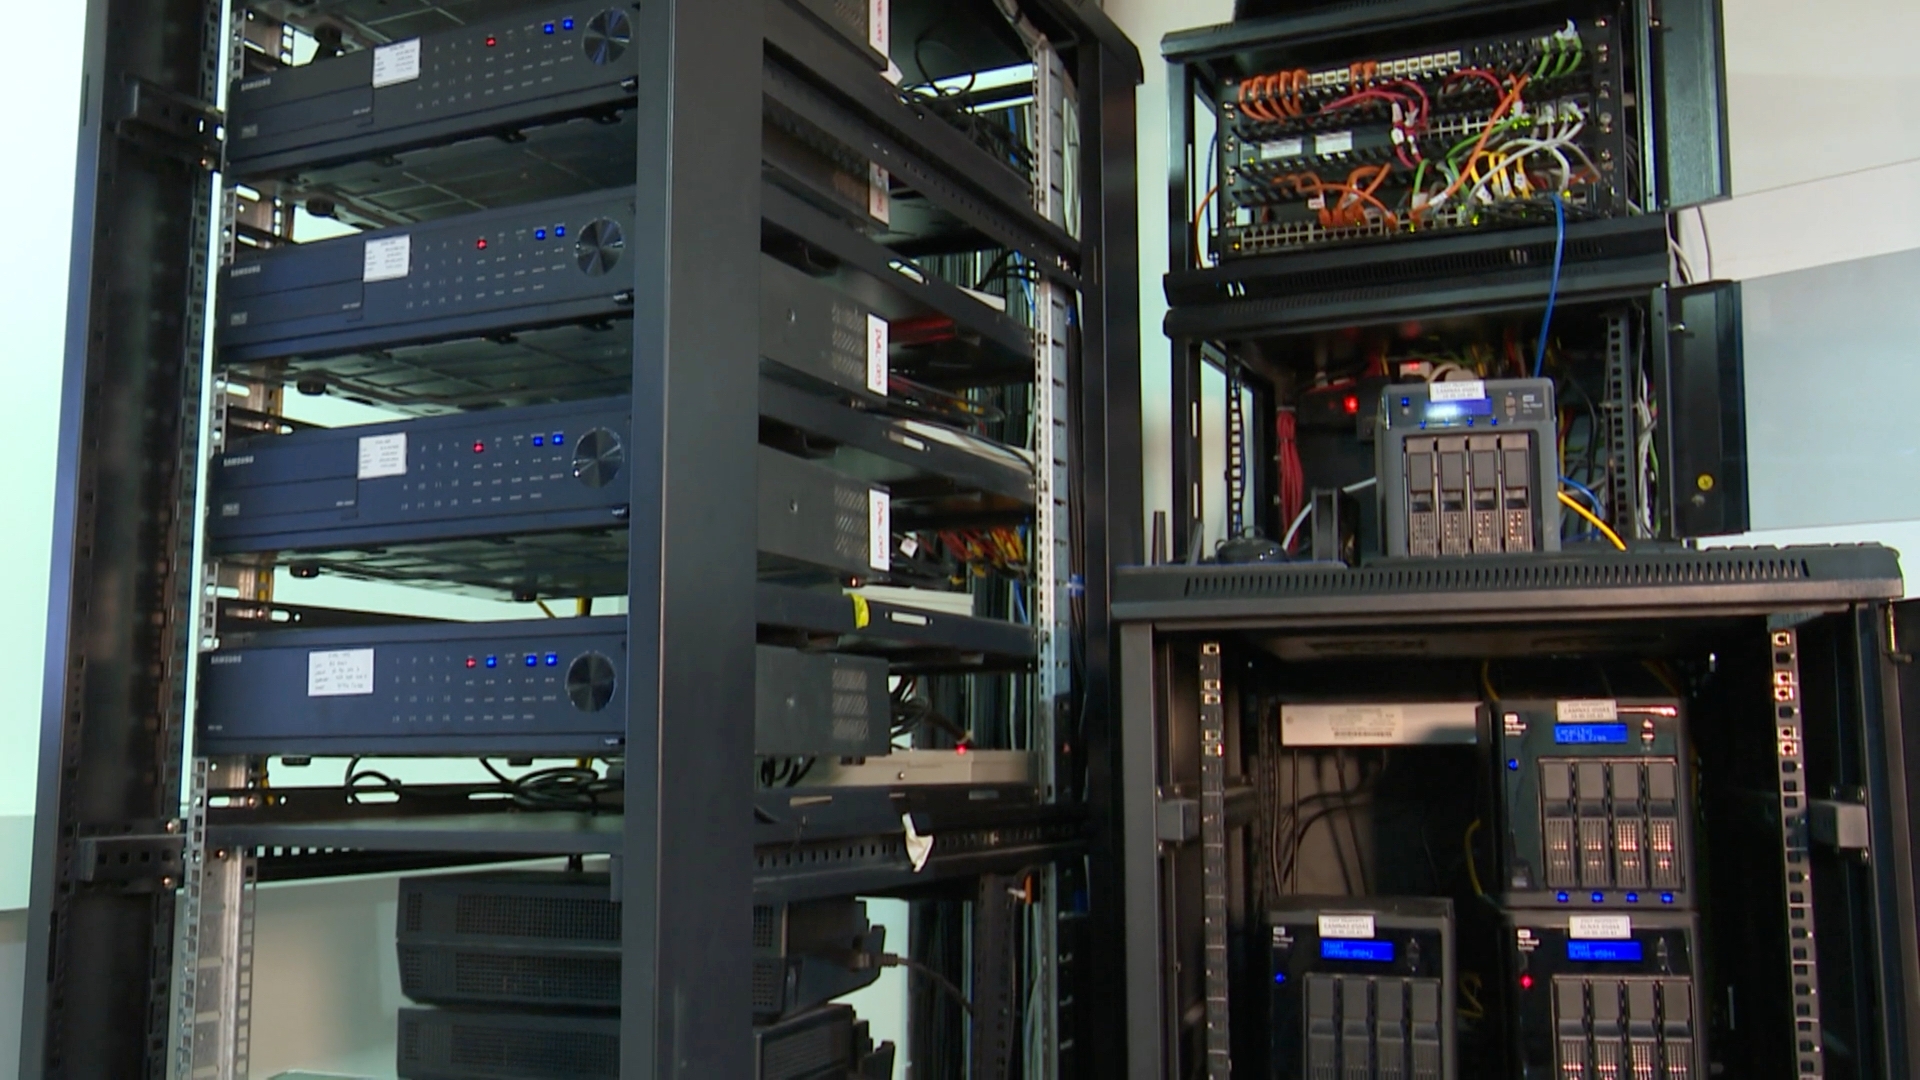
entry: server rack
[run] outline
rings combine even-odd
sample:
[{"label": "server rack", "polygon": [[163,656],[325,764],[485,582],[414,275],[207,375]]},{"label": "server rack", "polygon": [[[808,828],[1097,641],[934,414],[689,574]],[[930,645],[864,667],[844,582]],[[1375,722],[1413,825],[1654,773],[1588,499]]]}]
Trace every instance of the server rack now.
[{"label": "server rack", "polygon": [[[579,125],[535,125],[509,108],[487,130],[549,163],[590,160],[633,189],[631,227],[595,236],[597,267],[631,265],[630,315],[579,324],[632,339],[616,351],[562,330],[534,342],[571,380],[563,389],[481,379],[444,332],[381,355],[329,347],[221,356],[207,301],[211,278],[250,252],[296,240],[297,209],[363,228],[409,227],[488,202],[474,164],[495,149],[379,120],[333,153],[304,156],[298,141],[244,152],[220,109],[237,107],[228,81],[298,70],[307,50],[373,56],[373,93],[407,82],[434,31],[504,20],[525,5],[455,1],[396,13],[369,4],[188,3],[132,12],[119,3],[90,4],[35,870],[29,996],[22,1059],[24,1076],[245,1075],[254,883],[564,855],[608,855],[623,914],[619,1075],[752,1075],[749,921],[753,902],[892,893],[916,898],[914,953],[973,982],[972,1028],[922,1001],[913,1040],[953,1048],[929,1068],[1003,1075],[1081,1075],[1096,1067],[1080,1016],[1104,959],[1084,942],[1089,769],[1080,741],[1098,737],[1109,699],[1107,600],[1114,566],[1139,560],[1136,432],[1105,417],[1137,392],[1132,114],[1138,55],[1104,15],[1075,3],[872,6],[861,41],[837,5],[643,3],[539,14],[505,45],[539,51],[542,30],[597,34],[596,61],[633,57],[632,80],[565,98],[544,117],[588,118],[599,151],[580,157]],[[420,415],[630,392],[634,434],[618,481],[631,487],[621,533],[519,558],[578,557],[625,580],[630,618],[619,812],[505,813],[475,785],[412,785],[396,804],[358,806],[349,788],[267,786],[264,757],[207,758],[193,750],[192,670],[244,633],[417,624],[406,612],[347,612],[275,603],[272,560],[205,556],[196,534],[208,450],[282,432],[286,389],[342,394]],[[878,657],[902,671],[1022,702],[1017,733],[983,704],[962,718],[989,739],[1014,739],[1033,756],[1035,782],[995,786],[765,788],[751,782],[750,683],[756,640]],[[929,610],[890,594],[850,600],[812,578],[755,578],[755,446],[798,452],[891,489],[909,527],[1027,507],[1036,567],[1024,621],[983,599],[972,614]],[[983,454],[806,384],[763,379],[755,293],[765,251],[912,330],[923,380],[1020,385],[1037,434],[1027,462]],[[357,548],[345,541],[277,560],[287,570],[543,598],[539,584],[512,589],[497,550]],[[895,220],[849,221],[767,164],[757,141],[772,113],[796,114],[815,138],[859,151]],[[889,39],[913,41],[942,18],[958,25],[940,60],[908,58],[925,85],[905,95],[877,70]],[[1026,87],[944,101],[966,72],[1024,62]],[[1015,310],[980,298],[980,251],[1018,267]],[[384,246],[359,276],[369,285],[409,263]],[[1015,116],[1014,157],[977,119]],[[393,199],[395,169],[436,197]],[[979,949],[925,953],[941,929]],[[417,153],[441,153],[434,186]]]},{"label": "server rack", "polygon": [[[1880,547],[1701,550],[1691,541],[1747,528],[1737,285],[1697,279],[1673,250],[1670,211],[1726,192],[1718,6],[1398,0],[1329,6],[1169,36],[1168,335],[1173,341],[1172,512],[1154,527],[1152,559],[1118,576],[1120,744],[1112,750],[1127,974],[1114,1014],[1128,1033],[1126,1076],[1433,1077],[1905,1076],[1920,979],[1913,962],[1913,852],[1898,558]],[[1499,463],[1499,476],[1560,466],[1541,490],[1587,509],[1553,544],[1474,544],[1471,512],[1514,508],[1460,500],[1461,543],[1413,558],[1393,553],[1395,500],[1429,449],[1502,451],[1517,415],[1500,401],[1545,377],[1556,404],[1544,463]],[[1379,1052],[1415,1038],[1406,1003],[1376,992],[1417,970],[1381,926],[1402,902],[1451,911],[1458,1066]],[[1481,155],[1504,110],[1468,83],[1517,101],[1537,75],[1546,88],[1524,123],[1564,152],[1570,168],[1544,167],[1439,223],[1431,207],[1511,166]],[[1268,914],[1290,906],[1316,908],[1334,975],[1307,988],[1267,958],[1309,939]],[[1622,106],[1577,169],[1572,116],[1605,99]],[[1392,414],[1431,421],[1403,462],[1380,457]],[[1204,407],[1225,385],[1225,424],[1208,430]]]}]

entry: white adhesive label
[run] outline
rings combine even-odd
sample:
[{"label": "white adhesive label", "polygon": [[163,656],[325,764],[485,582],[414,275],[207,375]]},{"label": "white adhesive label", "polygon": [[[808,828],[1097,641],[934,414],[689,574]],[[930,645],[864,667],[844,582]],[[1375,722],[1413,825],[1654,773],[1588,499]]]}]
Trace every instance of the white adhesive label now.
[{"label": "white adhesive label", "polygon": [[1487,398],[1484,381],[1476,379],[1442,381],[1431,383],[1429,387],[1430,400],[1434,402],[1447,402],[1477,400],[1483,400]]},{"label": "white adhesive label", "polygon": [[1631,916],[1625,915],[1612,915],[1569,916],[1569,937],[1578,940],[1622,940],[1632,938]]},{"label": "white adhesive label", "polygon": [[891,536],[890,496],[887,492],[869,489],[869,563],[871,568],[880,571],[890,570]]},{"label": "white adhesive label", "polygon": [[1298,137],[1259,144],[1259,155],[1262,160],[1270,160],[1303,156],[1305,152],[1304,140]]},{"label": "white adhesive label", "polygon": [[891,225],[890,172],[877,164],[869,163],[868,193],[869,197],[868,213],[871,218],[884,224]]},{"label": "white adhesive label", "polygon": [[877,52],[890,59],[890,0],[869,0],[869,45]]},{"label": "white adhesive label", "polygon": [[418,79],[421,73],[421,41],[417,38],[377,47],[374,51],[372,75],[372,86],[378,88]]},{"label": "white adhesive label", "polygon": [[867,387],[870,392],[884,397],[888,395],[889,377],[889,325],[886,319],[869,313],[867,320]]},{"label": "white adhesive label", "polygon": [[374,649],[359,649],[322,651],[310,652],[308,657],[307,696],[312,697],[343,696],[371,694],[374,689]]},{"label": "white adhesive label", "polygon": [[397,236],[365,241],[363,261],[363,282],[374,282],[404,278],[408,276],[410,269],[410,235]]},{"label": "white adhesive label", "polygon": [[401,432],[384,435],[361,437],[358,441],[358,453],[357,478],[362,480],[407,475],[406,433]]},{"label": "white adhesive label", "polygon": [[1618,716],[1617,702],[1612,699],[1576,699],[1557,701],[1555,706],[1557,723],[1610,722],[1617,720]]},{"label": "white adhesive label", "polygon": [[1281,743],[1286,746],[1365,746],[1437,744],[1472,745],[1478,741],[1478,706],[1474,703],[1404,703],[1283,704],[1281,712]]},{"label": "white adhesive label", "polygon": [[1318,917],[1318,931],[1321,938],[1348,939],[1370,939],[1376,937],[1375,918],[1370,914],[1329,915],[1323,914]]},{"label": "white adhesive label", "polygon": [[1321,156],[1348,153],[1353,149],[1353,133],[1349,131],[1320,134],[1314,138],[1314,153]]}]

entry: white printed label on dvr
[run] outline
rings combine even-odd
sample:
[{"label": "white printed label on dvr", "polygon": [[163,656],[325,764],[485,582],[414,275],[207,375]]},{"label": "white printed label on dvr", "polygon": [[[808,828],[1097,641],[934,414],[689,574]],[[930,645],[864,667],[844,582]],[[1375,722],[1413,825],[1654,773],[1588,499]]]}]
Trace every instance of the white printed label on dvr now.
[{"label": "white printed label on dvr", "polygon": [[871,568],[880,571],[890,570],[891,535],[890,494],[870,488],[869,493],[869,563]]},{"label": "white printed label on dvr", "polygon": [[1351,131],[1320,134],[1314,138],[1314,152],[1322,156],[1351,152],[1353,143],[1353,135]]},{"label": "white printed label on dvr", "polygon": [[363,261],[363,282],[374,282],[404,278],[410,273],[410,235],[397,236],[365,241]]},{"label": "white printed label on dvr", "polygon": [[1446,402],[1480,400],[1487,398],[1483,379],[1458,380],[1440,381],[1429,384],[1430,400],[1434,402]]},{"label": "white printed label on dvr", "polygon": [[358,453],[357,478],[361,480],[407,475],[406,433],[400,432],[385,435],[360,437],[358,441]]},{"label": "white printed label on dvr", "polygon": [[870,392],[884,397],[888,395],[889,375],[889,325],[886,319],[870,313],[867,317],[867,386]]},{"label": "white printed label on dvr", "polygon": [[1581,940],[1623,940],[1632,937],[1631,917],[1627,915],[1609,915],[1605,916],[1569,916],[1569,938]]},{"label": "white printed label on dvr", "polygon": [[1611,722],[1618,719],[1617,702],[1612,699],[1576,699],[1556,701],[1556,719],[1558,723]]},{"label": "white printed label on dvr", "polygon": [[344,696],[370,694],[374,692],[374,649],[359,649],[322,651],[310,652],[308,657],[307,692],[308,697]]},{"label": "white printed label on dvr", "polygon": [[1263,143],[1259,145],[1259,155],[1262,160],[1270,160],[1303,156],[1305,152],[1304,139],[1296,137]]},{"label": "white printed label on dvr", "polygon": [[879,222],[890,225],[891,217],[890,174],[886,168],[869,162],[868,192],[869,198],[868,216]]},{"label": "white printed label on dvr", "polygon": [[869,0],[869,46],[883,56],[890,58],[890,0]]},{"label": "white printed label on dvr", "polygon": [[378,88],[418,79],[421,73],[421,41],[416,38],[388,45],[375,47],[372,74],[372,86]]},{"label": "white printed label on dvr", "polygon": [[1318,931],[1321,938],[1348,939],[1370,939],[1376,937],[1375,920],[1372,914],[1342,915],[1322,915],[1318,916]]}]

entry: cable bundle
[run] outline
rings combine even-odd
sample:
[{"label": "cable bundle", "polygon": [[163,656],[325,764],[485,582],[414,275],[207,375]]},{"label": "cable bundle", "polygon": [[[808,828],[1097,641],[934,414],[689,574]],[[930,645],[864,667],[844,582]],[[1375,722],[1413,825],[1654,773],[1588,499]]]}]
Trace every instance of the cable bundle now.
[{"label": "cable bundle", "polygon": [[1276,433],[1278,488],[1280,519],[1289,522],[1295,521],[1304,508],[1307,500],[1305,480],[1297,443],[1297,418],[1293,408],[1281,408],[1276,415]]}]

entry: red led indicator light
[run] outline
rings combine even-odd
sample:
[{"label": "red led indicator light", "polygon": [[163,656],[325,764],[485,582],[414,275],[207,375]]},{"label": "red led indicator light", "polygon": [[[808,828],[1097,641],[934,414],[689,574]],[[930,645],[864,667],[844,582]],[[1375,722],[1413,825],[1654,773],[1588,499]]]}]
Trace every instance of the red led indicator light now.
[{"label": "red led indicator light", "polygon": [[1533,977],[1529,974],[1522,974],[1519,981],[1520,987],[1524,990],[1530,990],[1534,982]]},{"label": "red led indicator light", "polygon": [[497,37],[490,35],[485,40],[486,47],[493,47],[497,45]]},{"label": "red led indicator light", "polygon": [[1344,397],[1342,404],[1345,413],[1349,415],[1356,415],[1359,409],[1359,402],[1357,396],[1353,395],[1348,395]]},{"label": "red led indicator light", "polygon": [[480,441],[476,441],[473,445],[473,452],[477,454],[484,452],[484,443]]},{"label": "red led indicator light", "polygon": [[965,755],[968,751],[969,748],[967,744],[962,743],[955,747],[956,755]]},{"label": "red led indicator light", "polygon": [[487,241],[483,238],[476,240],[476,248],[480,250],[485,250],[488,245]]},{"label": "red led indicator light", "polygon": [[477,661],[475,657],[469,656],[465,663],[467,668],[473,668],[477,666]]}]

